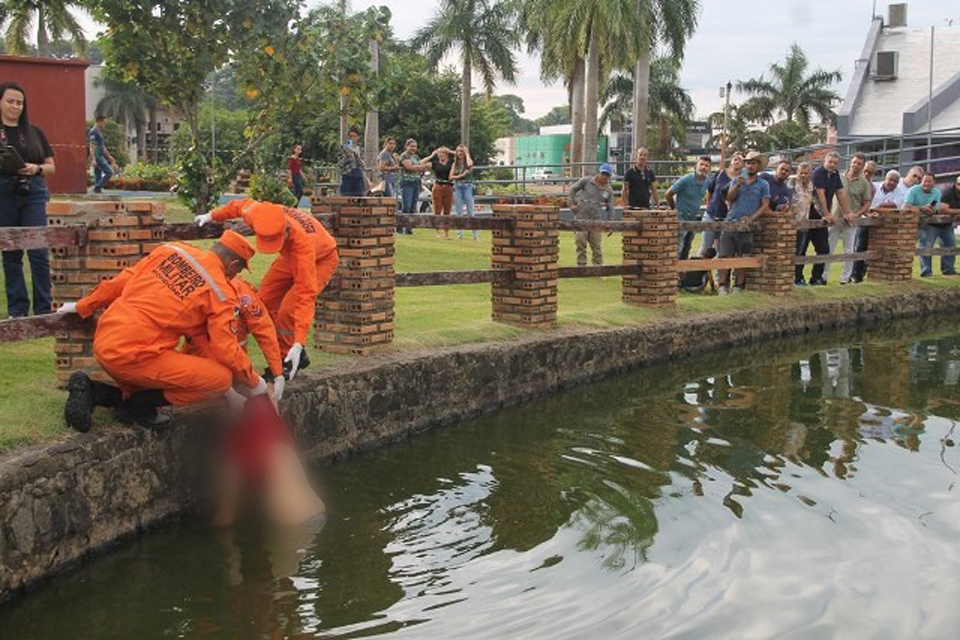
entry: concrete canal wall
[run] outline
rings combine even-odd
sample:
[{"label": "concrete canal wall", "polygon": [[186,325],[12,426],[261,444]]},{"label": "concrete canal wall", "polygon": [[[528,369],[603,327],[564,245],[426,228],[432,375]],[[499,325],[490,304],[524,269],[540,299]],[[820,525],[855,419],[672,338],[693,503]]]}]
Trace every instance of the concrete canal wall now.
[{"label": "concrete canal wall", "polygon": [[[834,328],[883,324],[898,318],[926,317],[960,310],[960,287],[946,290],[844,300],[766,310],[713,314],[645,326],[593,331],[557,331],[532,334],[514,342],[468,345],[425,353],[402,354],[354,361],[335,371],[307,371],[291,386],[283,408],[307,457],[317,462],[366,450],[568,387],[669,359],[679,359],[711,350]],[[210,460],[210,418],[197,411],[181,413],[176,426],[160,436],[143,430],[115,427],[70,436],[61,442],[22,448],[0,457],[0,601],[131,535],[195,508],[202,502]]]}]

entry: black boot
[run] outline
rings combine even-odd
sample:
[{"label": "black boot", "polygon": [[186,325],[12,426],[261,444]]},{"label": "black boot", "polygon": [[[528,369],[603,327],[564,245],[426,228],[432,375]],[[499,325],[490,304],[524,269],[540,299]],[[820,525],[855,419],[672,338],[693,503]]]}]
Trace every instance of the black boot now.
[{"label": "black boot", "polygon": [[161,429],[169,425],[171,418],[167,415],[158,413],[157,408],[169,405],[161,390],[145,390],[136,392],[117,406],[115,414],[120,421],[126,424],[135,424],[152,429]]},{"label": "black boot", "polygon": [[64,413],[67,424],[72,428],[80,432],[88,432],[92,424],[92,413],[95,406],[114,407],[118,406],[122,399],[122,392],[116,387],[101,382],[93,381],[85,372],[77,371],[72,374],[68,382],[67,388],[69,393]]}]

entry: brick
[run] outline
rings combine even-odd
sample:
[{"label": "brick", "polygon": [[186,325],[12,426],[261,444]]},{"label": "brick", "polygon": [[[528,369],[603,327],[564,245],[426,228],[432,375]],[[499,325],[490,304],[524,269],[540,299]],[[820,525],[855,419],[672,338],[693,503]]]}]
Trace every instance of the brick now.
[{"label": "brick", "polygon": [[85,261],[85,268],[92,270],[114,270],[118,271],[123,269],[130,265],[130,261],[126,259],[94,258],[87,258]]},{"label": "brick", "polygon": [[149,231],[131,230],[119,230],[91,229],[87,234],[89,242],[99,242],[103,241],[110,242],[125,241],[129,239],[136,239],[133,234],[142,233],[146,233],[149,239]]}]

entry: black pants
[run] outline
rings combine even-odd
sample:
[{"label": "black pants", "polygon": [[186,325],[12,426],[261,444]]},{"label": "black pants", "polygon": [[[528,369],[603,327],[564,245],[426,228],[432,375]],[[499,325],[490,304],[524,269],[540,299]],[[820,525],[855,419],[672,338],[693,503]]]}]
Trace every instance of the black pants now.
[{"label": "black pants", "polygon": [[[796,252],[797,256],[801,256],[806,255],[807,249],[810,244],[813,244],[816,255],[826,255],[830,253],[829,244],[829,230],[826,228],[816,228],[797,232],[797,239]],[[825,267],[824,262],[813,265],[810,283],[823,279]],[[803,270],[805,265],[796,265],[795,270],[795,282],[803,281],[804,276]]]},{"label": "black pants", "polygon": [[[869,227],[860,226],[858,230],[856,241],[855,252],[861,252],[868,251],[869,247]],[[864,280],[868,265],[864,259],[855,261],[852,273],[852,280],[858,282]]]}]

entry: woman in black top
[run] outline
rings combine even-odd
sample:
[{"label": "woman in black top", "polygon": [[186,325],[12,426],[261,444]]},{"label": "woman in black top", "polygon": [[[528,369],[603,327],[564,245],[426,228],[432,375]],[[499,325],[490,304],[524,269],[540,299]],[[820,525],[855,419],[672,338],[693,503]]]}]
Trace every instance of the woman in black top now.
[{"label": "woman in black top", "polygon": [[[12,82],[0,83],[0,114],[3,118],[0,133],[0,147],[8,146],[13,148],[26,164],[16,172],[0,168],[0,227],[46,227],[46,203],[49,198],[45,177],[55,173],[53,152],[42,130],[30,124],[25,93],[21,86]],[[3,251],[3,265],[9,317],[24,317],[30,313],[30,302],[23,274],[23,250]],[[38,314],[51,313],[51,285],[48,249],[31,249],[27,251],[31,270],[33,294],[33,313]]]},{"label": "woman in black top", "polygon": [[[454,164],[453,153],[446,147],[438,147],[424,162],[429,161],[435,178],[432,191],[434,214],[450,216],[452,210],[454,191],[454,185],[451,174]],[[448,227],[444,232],[444,237],[449,240],[450,236]],[[439,229],[436,236],[439,237]]]}]

